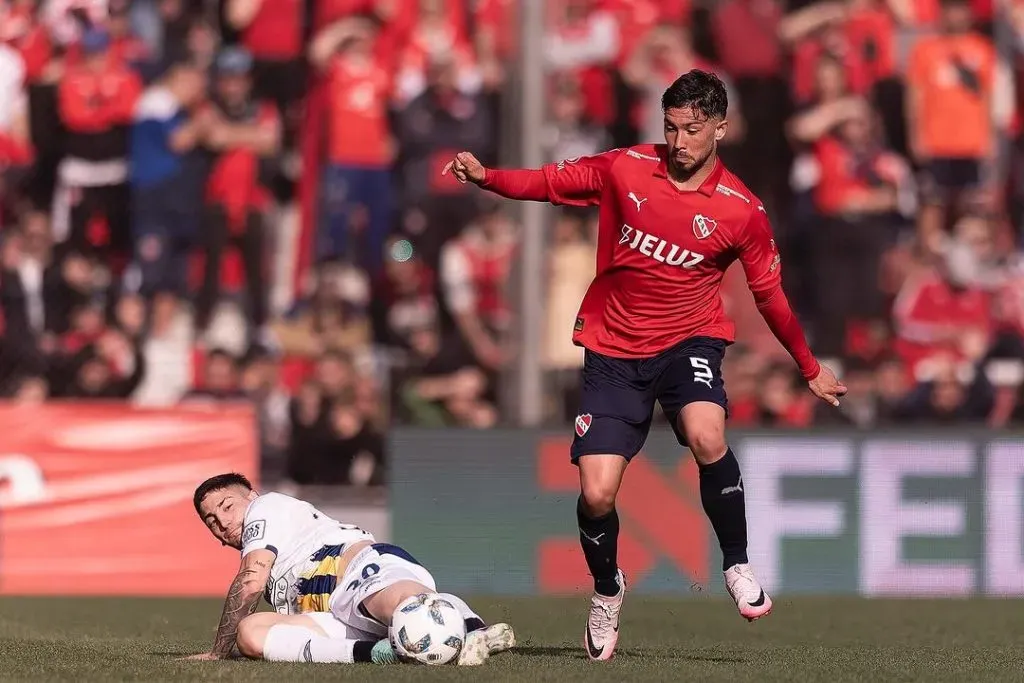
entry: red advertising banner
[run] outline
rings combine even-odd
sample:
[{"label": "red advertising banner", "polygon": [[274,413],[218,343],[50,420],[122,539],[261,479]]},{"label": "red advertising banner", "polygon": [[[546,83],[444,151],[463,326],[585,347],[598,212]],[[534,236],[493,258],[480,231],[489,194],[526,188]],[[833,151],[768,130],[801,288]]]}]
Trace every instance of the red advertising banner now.
[{"label": "red advertising banner", "polygon": [[205,477],[234,470],[255,478],[258,468],[257,432],[252,411],[246,407],[186,407],[163,410],[137,409],[122,405],[59,404],[36,407],[4,406],[0,408],[0,594],[201,596],[222,594],[238,565],[238,552],[220,546],[199,520],[192,505],[193,490]]}]

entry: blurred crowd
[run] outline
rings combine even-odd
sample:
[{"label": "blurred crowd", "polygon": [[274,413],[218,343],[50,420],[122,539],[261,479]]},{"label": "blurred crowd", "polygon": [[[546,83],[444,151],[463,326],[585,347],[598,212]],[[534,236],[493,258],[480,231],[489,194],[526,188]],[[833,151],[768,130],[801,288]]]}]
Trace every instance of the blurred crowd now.
[{"label": "blurred crowd", "polygon": [[[817,406],[752,306],[738,267],[727,275],[723,298],[740,331],[725,368],[731,423],[736,426],[842,426],[980,424],[996,427],[1024,421],[1022,221],[1024,214],[1024,156],[1019,103],[1024,47],[1024,3],[977,0],[910,0],[650,2],[566,0],[545,38],[545,53],[552,70],[551,159],[587,154],[605,147],[662,141],[659,95],[677,74],[697,67],[719,74],[730,93],[730,128],[720,150],[725,161],[766,204],[783,255],[785,287],[818,355],[843,371],[851,392],[837,412]],[[592,273],[593,216],[564,213],[552,233],[547,345],[554,410],[563,421],[573,416],[579,353],[567,343],[571,313]]]},{"label": "blurred crowd", "polygon": [[[518,0],[0,0],[0,395],[23,402],[68,398],[126,400],[148,406],[249,400],[259,410],[265,467],[297,482],[376,484],[384,474],[383,434],[388,423],[483,428],[502,423],[501,399],[516,360],[512,281],[520,235],[513,208],[439,173],[455,151],[472,149],[485,164],[497,164],[519,141],[517,59],[522,48],[541,51],[546,64],[547,125],[539,134],[551,162],[661,138],[660,92],[679,74],[695,67],[719,73],[730,91],[730,128],[721,150],[726,162],[765,202],[784,255],[786,288],[819,354],[840,366],[852,391],[839,412],[818,411],[759,319],[738,273],[730,271],[723,294],[743,340],[730,350],[726,379],[736,425],[983,423],[997,427],[1022,418],[1024,294],[1020,231],[1024,215],[1024,153],[1018,96],[1024,36],[1024,2],[997,6],[989,0],[549,0],[543,33],[521,36]],[[534,310],[544,321],[545,414],[554,425],[575,415],[582,352],[569,342],[575,310],[593,273],[596,215],[576,210],[553,212],[547,232],[546,297]]]}]

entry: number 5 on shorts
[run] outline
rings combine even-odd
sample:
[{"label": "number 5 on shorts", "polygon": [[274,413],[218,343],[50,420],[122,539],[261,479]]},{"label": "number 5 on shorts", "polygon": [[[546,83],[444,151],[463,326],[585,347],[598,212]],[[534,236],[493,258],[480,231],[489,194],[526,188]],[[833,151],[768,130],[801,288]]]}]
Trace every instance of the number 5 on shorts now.
[{"label": "number 5 on shorts", "polygon": [[706,384],[708,388],[712,388],[712,382],[714,378],[714,374],[707,359],[699,357],[690,357],[691,366],[694,368],[694,382],[698,382]]}]

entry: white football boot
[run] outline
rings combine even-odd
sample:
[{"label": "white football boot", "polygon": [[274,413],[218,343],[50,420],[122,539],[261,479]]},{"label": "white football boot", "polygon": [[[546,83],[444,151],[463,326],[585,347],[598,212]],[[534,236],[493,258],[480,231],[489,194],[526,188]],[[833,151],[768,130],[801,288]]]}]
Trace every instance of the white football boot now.
[{"label": "white football boot", "polygon": [[515,647],[516,643],[515,633],[511,626],[506,623],[497,623],[480,630],[484,635],[488,650],[491,655],[509,650]]},{"label": "white football boot", "polygon": [[490,655],[486,633],[486,629],[481,629],[467,633],[457,663],[458,666],[478,666],[484,664]]},{"label": "white football boot", "polygon": [[613,657],[619,634],[619,617],[626,590],[626,581],[624,573],[617,569],[616,581],[621,589],[615,597],[607,597],[595,593],[592,597],[586,628],[584,640],[585,648],[590,659],[597,661],[604,661],[609,660]]},{"label": "white football boot", "polygon": [[773,604],[769,596],[763,589],[755,577],[749,565],[744,563],[734,565],[726,570],[724,574],[727,590],[736,603],[740,615],[752,622],[771,613]]}]

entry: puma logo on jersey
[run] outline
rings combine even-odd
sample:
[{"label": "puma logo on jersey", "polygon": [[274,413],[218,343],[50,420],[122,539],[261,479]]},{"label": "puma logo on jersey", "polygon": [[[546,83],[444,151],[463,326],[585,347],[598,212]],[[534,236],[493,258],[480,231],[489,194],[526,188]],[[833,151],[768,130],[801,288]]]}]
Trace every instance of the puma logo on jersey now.
[{"label": "puma logo on jersey", "polygon": [[688,269],[695,266],[704,260],[704,256],[668,242],[653,235],[624,224],[621,231],[620,245],[627,244],[629,249],[634,250],[659,262]]},{"label": "puma logo on jersey", "polygon": [[628,192],[628,196],[636,205],[638,213],[639,212],[642,204],[648,200],[648,198],[639,199],[634,192]]}]

